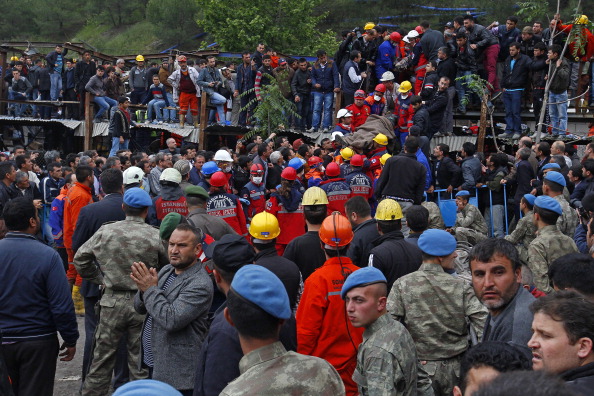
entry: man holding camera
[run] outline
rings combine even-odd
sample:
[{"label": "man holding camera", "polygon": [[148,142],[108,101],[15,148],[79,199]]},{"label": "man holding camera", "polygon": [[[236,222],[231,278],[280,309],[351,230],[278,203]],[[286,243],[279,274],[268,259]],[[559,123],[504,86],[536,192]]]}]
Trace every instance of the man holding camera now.
[{"label": "man holding camera", "polygon": [[[204,92],[206,92],[210,98],[210,103],[215,106],[219,118],[217,123],[224,125],[225,123],[225,117],[224,106],[227,101],[226,98],[217,92],[218,88],[222,85],[221,75],[215,67],[216,63],[216,58],[213,56],[207,56],[207,67],[201,69],[197,82]],[[209,117],[209,122],[214,123],[215,121],[214,111],[213,111]]]}]

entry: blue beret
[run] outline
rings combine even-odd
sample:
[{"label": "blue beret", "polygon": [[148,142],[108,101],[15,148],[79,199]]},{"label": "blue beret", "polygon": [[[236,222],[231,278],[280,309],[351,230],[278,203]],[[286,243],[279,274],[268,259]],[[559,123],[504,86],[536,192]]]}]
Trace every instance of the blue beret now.
[{"label": "blue beret", "polygon": [[422,252],[432,256],[447,256],[455,251],[457,244],[456,239],[449,233],[443,230],[433,229],[428,229],[421,234],[418,241],[418,246]]},{"label": "blue beret", "polygon": [[534,204],[534,206],[536,206],[540,208],[552,211],[560,215],[562,215],[562,210],[561,206],[555,199],[548,196],[539,196],[535,199]]},{"label": "blue beret", "polygon": [[138,380],[130,382],[118,388],[113,394],[113,396],[182,396],[182,394],[170,385],[156,380],[148,379]]},{"label": "blue beret", "polygon": [[530,194],[524,194],[523,197],[529,204],[533,206],[536,198],[534,195]]},{"label": "blue beret", "polygon": [[357,270],[350,275],[348,277],[343,285],[341,292],[341,297],[344,299],[347,293],[352,289],[357,287],[366,286],[371,284],[380,283],[387,283],[386,279],[382,272],[378,269],[374,267],[364,267]]},{"label": "blue beret", "polygon": [[235,275],[231,285],[231,289],[240,296],[256,305],[274,317],[281,319],[289,319],[291,316],[291,310],[288,295],[283,284],[277,276],[269,270],[261,266],[252,264],[248,264],[239,269]]},{"label": "blue beret", "polygon": [[466,190],[461,190],[463,191],[459,191],[455,196],[455,197],[464,196],[470,196],[470,192]]},{"label": "blue beret", "polygon": [[124,194],[123,201],[127,206],[135,208],[139,208],[148,207],[152,206],[152,201],[148,193],[144,190],[138,187],[134,187],[127,190]]},{"label": "blue beret", "polygon": [[544,179],[547,180],[557,183],[564,187],[566,186],[566,181],[564,177],[561,173],[554,171],[550,171],[545,175]]},{"label": "blue beret", "polygon": [[556,163],[548,163],[542,167],[542,170],[551,169],[561,169],[560,165]]}]

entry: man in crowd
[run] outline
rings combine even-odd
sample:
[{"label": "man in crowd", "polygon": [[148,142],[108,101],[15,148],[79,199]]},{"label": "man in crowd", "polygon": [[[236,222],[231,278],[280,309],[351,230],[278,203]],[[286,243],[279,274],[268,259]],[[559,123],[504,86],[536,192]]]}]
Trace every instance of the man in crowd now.
[{"label": "man in crowd", "polygon": [[179,104],[179,112],[180,128],[184,128],[185,124],[185,116],[189,109],[196,128],[198,124],[198,98],[200,95],[200,88],[198,84],[199,77],[199,73],[194,67],[188,67],[186,56],[181,55],[177,58],[180,69],[175,71],[169,76],[167,80],[173,87],[173,100]]},{"label": "man in crowd", "polygon": [[462,190],[455,195],[457,208],[456,221],[453,227],[447,230],[447,231],[456,236],[456,240],[466,242],[473,245],[486,238],[487,236],[487,225],[484,218],[477,207],[469,203],[470,194],[467,190]]},{"label": "man in crowd", "polygon": [[329,131],[332,124],[333,112],[334,94],[340,92],[340,85],[338,68],[331,59],[329,61],[325,50],[317,50],[317,60],[314,64],[311,70],[313,104],[312,113],[313,111],[312,130],[321,130],[325,132]]},{"label": "man in crowd", "polygon": [[91,51],[84,51],[80,60],[76,64],[74,73],[75,93],[79,95],[80,101],[79,115],[84,121],[85,113],[85,99],[86,101],[85,88],[87,83],[96,73],[97,66],[94,61],[91,61]]},{"label": "man in crowd", "polygon": [[372,242],[379,237],[379,234],[376,221],[371,215],[371,208],[367,200],[361,196],[354,196],[345,203],[345,209],[346,215],[352,225],[354,236],[346,255],[351,259],[354,264],[360,267],[364,267],[368,265],[369,259],[369,252],[372,247]]},{"label": "man in crowd", "polygon": [[520,52],[520,43],[516,42],[512,42],[509,46],[509,55],[504,62],[501,82],[501,86],[503,90],[503,98],[506,115],[505,117],[506,125],[505,131],[498,137],[510,137],[518,140],[521,136],[521,112],[522,100],[529,75],[531,60],[529,56],[525,55]]},{"label": "man in crowd", "polygon": [[567,89],[570,83],[570,77],[571,73],[569,64],[567,60],[561,57],[562,47],[556,43],[548,47],[547,58],[546,65],[553,64],[547,77],[552,80],[549,87],[549,99],[548,97],[549,114],[552,127],[552,136],[564,136],[567,132],[567,120],[568,98]]}]

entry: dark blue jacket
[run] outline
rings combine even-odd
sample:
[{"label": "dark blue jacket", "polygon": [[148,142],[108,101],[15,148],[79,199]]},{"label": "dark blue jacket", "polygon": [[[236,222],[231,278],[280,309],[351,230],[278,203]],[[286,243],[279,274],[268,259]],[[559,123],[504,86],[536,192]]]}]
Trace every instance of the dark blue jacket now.
[{"label": "dark blue jacket", "polygon": [[[312,68],[311,72],[312,86],[312,90],[315,92],[324,93],[328,93],[333,91],[333,89],[340,87],[339,74],[337,67],[332,61],[328,61],[323,69],[317,61]],[[319,88],[315,88],[316,83],[322,86]]]},{"label": "dark blue jacket", "polygon": [[3,342],[30,341],[55,337],[57,331],[67,344],[75,344],[79,336],[78,327],[69,286],[65,274],[62,260],[56,251],[40,242],[32,235],[19,232],[9,232],[4,239],[0,241],[0,256],[2,260],[0,267],[0,278],[2,282],[0,289],[0,326],[3,336]]},{"label": "dark blue jacket", "polygon": [[43,178],[40,184],[40,191],[42,195],[43,203],[50,205],[53,201],[60,193],[61,188],[64,186],[64,179],[61,178],[57,181],[50,176],[46,176],[48,177]]},{"label": "dark blue jacket", "polygon": [[235,88],[240,94],[253,88],[254,88],[256,74],[256,70],[250,66],[246,67],[242,64],[237,67],[237,73],[236,84]]},{"label": "dark blue jacket", "polygon": [[355,68],[357,75],[360,75],[359,66],[355,61],[349,60],[345,65],[342,74],[342,92],[350,94],[354,94],[356,90],[358,90],[362,83],[353,83],[348,76],[348,72],[351,67]]},{"label": "dark blue jacket", "polygon": [[198,185],[200,183],[205,181],[204,177],[201,173],[197,168],[193,166],[190,171],[189,176],[189,180],[191,184]]},{"label": "dark blue jacket", "polygon": [[[50,69],[50,73],[54,73],[54,70],[58,55],[56,51],[52,51],[45,58]],[[68,53],[68,49],[64,48],[61,53],[62,59],[62,72],[66,63],[66,56]]]}]

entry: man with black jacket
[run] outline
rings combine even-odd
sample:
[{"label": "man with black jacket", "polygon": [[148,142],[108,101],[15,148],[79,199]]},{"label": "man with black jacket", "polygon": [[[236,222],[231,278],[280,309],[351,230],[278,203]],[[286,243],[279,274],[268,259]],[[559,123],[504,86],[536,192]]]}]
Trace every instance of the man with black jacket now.
[{"label": "man with black jacket", "polygon": [[311,74],[308,68],[308,61],[304,58],[300,58],[298,62],[298,68],[293,77],[291,84],[291,89],[297,109],[297,113],[300,117],[297,118],[296,123],[298,128],[303,131],[310,128],[309,124],[311,85]]},{"label": "man with black jacket", "polygon": [[477,56],[483,55],[483,62],[484,68],[487,74],[487,79],[490,84],[489,91],[494,92],[499,91],[499,86],[497,78],[496,68],[496,64],[500,48],[500,46],[497,38],[483,26],[475,23],[473,15],[464,15],[464,26],[468,35],[468,40],[470,48],[477,52]]},{"label": "man with black jacket", "polygon": [[438,31],[431,29],[429,22],[425,21],[421,21],[420,25],[423,32],[421,39],[421,44],[423,52],[428,60],[431,61],[437,60],[438,56],[438,49],[445,45],[444,37],[442,33]]},{"label": "man with black jacket", "polygon": [[128,149],[128,147],[130,136],[130,129],[131,117],[127,109],[129,108],[130,102],[127,97],[123,96],[118,99],[118,107],[111,118],[109,124],[109,132],[112,139],[112,147],[109,156],[111,157],[116,156],[117,150]]},{"label": "man with black jacket", "polygon": [[358,39],[353,43],[352,50],[356,50],[361,52],[361,59],[359,62],[359,68],[361,72],[366,72],[370,79],[366,81],[367,85],[362,88],[367,92],[365,88],[370,86],[373,87],[376,85],[375,76],[375,62],[377,54],[377,42],[375,41],[376,33],[375,29],[368,29],[362,37]]},{"label": "man with black jacket", "polygon": [[[255,98],[255,93],[251,91],[254,87],[257,70],[251,65],[251,56],[249,52],[244,52],[242,55],[242,63],[237,68],[237,74],[235,88],[233,95],[234,98],[240,96],[240,103],[241,109],[239,116],[239,125],[243,126],[247,125],[252,112],[255,105],[253,101]],[[250,93],[245,93],[250,90]]]},{"label": "man with black jacket", "polygon": [[420,128],[420,136],[424,136],[429,137],[431,132],[431,124],[430,115],[427,109],[426,105],[424,105],[421,96],[416,95],[411,98],[411,103],[410,103],[414,110],[414,115],[412,121],[414,125]]},{"label": "man with black jacket", "polygon": [[445,189],[450,193],[460,185],[462,172],[460,167],[454,163],[454,162],[449,156],[449,145],[442,143],[436,146],[433,151],[435,161],[432,161],[432,171],[433,179],[435,182],[427,192],[431,192],[435,189]]},{"label": "man with black jacket", "polygon": [[91,61],[91,55],[90,51],[84,51],[82,57],[82,59],[76,63],[75,69],[74,73],[75,91],[79,96],[80,103],[79,116],[84,120],[85,112],[85,87],[88,82],[96,73],[96,64]]},{"label": "man with black jacket", "polygon": [[456,83],[456,90],[458,97],[458,111],[463,114],[466,113],[466,102],[468,99],[465,100],[469,90],[468,85],[464,78],[476,73],[478,68],[477,63],[477,58],[475,50],[469,45],[468,35],[465,28],[461,27],[459,32],[456,37],[457,50],[455,58],[456,68],[457,66]]},{"label": "man with black jacket", "polygon": [[369,259],[369,252],[373,246],[372,242],[380,237],[377,227],[376,220],[371,215],[371,208],[367,200],[362,196],[354,196],[345,203],[345,210],[346,216],[351,224],[353,230],[354,236],[348,248],[347,255],[352,261],[356,265],[360,267],[364,267],[368,265]]},{"label": "man with black jacket", "polygon": [[65,62],[65,57],[68,53],[68,49],[64,49],[63,45],[59,44],[55,46],[55,51],[50,52],[46,57],[47,64],[50,71],[51,87],[51,101],[57,101],[62,93],[62,75]]},{"label": "man with black jacket", "polygon": [[[548,66],[546,63],[547,58],[546,51],[546,45],[542,42],[537,42],[534,46],[532,61],[530,65],[530,69],[532,72],[532,94],[533,112],[536,123],[539,120],[544,98],[544,91],[546,83],[545,77],[548,72]],[[548,117],[548,108],[545,114],[544,124],[549,124]]]},{"label": "man with black jacket", "polygon": [[509,57],[505,60],[502,77],[501,86],[503,90],[503,99],[505,111],[506,130],[497,137],[517,139],[521,138],[521,107],[523,94],[529,75],[531,60],[528,56],[521,54],[520,50],[521,44],[516,42],[509,44]]},{"label": "man with black jacket", "polygon": [[447,77],[450,79],[450,83],[447,92],[448,101],[445,112],[441,128],[440,127],[441,132],[448,134],[453,132],[453,105],[456,92],[455,86],[457,82],[456,81],[457,69],[455,61],[450,55],[450,49],[445,46],[438,49],[438,57],[439,61],[437,71],[439,78],[443,77]]},{"label": "man with black jacket", "polygon": [[449,87],[450,82],[449,78],[444,76],[439,79],[438,87],[437,90],[430,100],[426,104],[430,116],[431,124],[430,132],[428,136],[431,139],[436,133],[441,132],[442,125],[448,103],[448,95],[447,91]]}]

